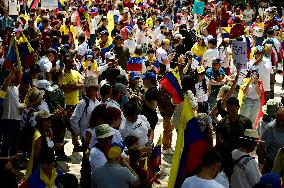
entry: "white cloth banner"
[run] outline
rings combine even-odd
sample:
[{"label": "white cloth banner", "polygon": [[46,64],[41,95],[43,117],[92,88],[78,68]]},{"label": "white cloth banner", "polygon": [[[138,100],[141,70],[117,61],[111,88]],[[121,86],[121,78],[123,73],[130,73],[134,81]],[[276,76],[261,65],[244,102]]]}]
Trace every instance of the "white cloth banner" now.
[{"label": "white cloth banner", "polygon": [[232,54],[233,62],[236,67],[239,67],[236,65],[241,65],[242,70],[247,68],[248,57],[247,59],[247,43],[242,41],[238,41],[234,40],[233,42],[232,40]]},{"label": "white cloth banner", "polygon": [[54,9],[58,8],[58,0],[41,0],[41,8],[44,9],[54,10]]}]

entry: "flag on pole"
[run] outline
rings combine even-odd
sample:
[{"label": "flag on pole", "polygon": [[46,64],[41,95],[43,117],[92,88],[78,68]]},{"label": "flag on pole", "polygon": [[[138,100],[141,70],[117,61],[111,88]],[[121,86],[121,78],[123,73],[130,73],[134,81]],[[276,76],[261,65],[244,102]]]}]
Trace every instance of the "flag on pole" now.
[{"label": "flag on pole", "polygon": [[200,129],[198,122],[196,118],[186,95],[184,98],[181,115],[180,117],[178,133],[175,150],[172,163],[173,164],[170,171],[170,175],[169,179],[168,188],[180,188],[183,182],[201,163],[201,159],[204,152],[208,150],[208,145],[204,136]]},{"label": "flag on pole", "polygon": [[4,63],[4,68],[7,69],[12,69],[13,66],[18,68],[18,70],[16,74],[15,75],[15,85],[17,85],[19,84],[23,73],[22,74],[22,69],[21,62],[18,50],[17,44],[16,37],[13,35],[11,39],[9,48],[6,59]]}]

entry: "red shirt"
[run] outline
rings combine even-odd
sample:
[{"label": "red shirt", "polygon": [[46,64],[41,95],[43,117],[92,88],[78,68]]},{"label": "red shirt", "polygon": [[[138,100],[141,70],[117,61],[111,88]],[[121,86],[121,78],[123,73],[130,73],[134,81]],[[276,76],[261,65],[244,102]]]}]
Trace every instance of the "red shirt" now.
[{"label": "red shirt", "polygon": [[124,7],[128,7],[129,9],[134,8],[134,3],[130,1],[128,2],[124,2],[123,5]]},{"label": "red shirt", "polygon": [[235,24],[231,29],[230,34],[230,38],[233,39],[234,39],[241,36],[242,35],[243,35],[245,29],[243,25],[239,24]]},{"label": "red shirt", "polygon": [[219,24],[217,20],[216,19],[215,17],[213,20],[212,19],[209,25],[208,24],[209,35],[210,33],[213,37],[217,37],[217,32],[216,32],[219,26]]}]

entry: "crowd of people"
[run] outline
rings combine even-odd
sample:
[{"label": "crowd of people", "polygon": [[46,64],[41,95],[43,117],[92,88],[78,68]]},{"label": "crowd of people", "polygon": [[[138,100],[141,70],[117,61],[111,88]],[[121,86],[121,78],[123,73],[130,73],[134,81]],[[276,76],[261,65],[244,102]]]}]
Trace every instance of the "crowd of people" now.
[{"label": "crowd of people", "polygon": [[[9,9],[5,9],[0,18],[0,104],[1,108],[0,133],[1,144],[0,151],[0,180],[8,187],[34,188],[45,187],[55,187],[74,188],[80,186],[84,188],[151,187],[153,183],[159,183],[160,172],[157,151],[153,142],[155,129],[161,114],[163,127],[162,151],[158,151],[158,155],[174,155],[172,139],[173,131],[179,131],[179,124],[183,103],[177,103],[173,93],[159,83],[168,73],[173,73],[177,81],[173,83],[172,90],[180,89],[189,102],[208,145],[208,149],[203,155],[201,164],[183,180],[182,188],[238,188],[267,187],[280,188],[284,175],[284,101],[274,99],[275,76],[284,77],[283,68],[284,42],[284,22],[281,18],[282,12],[278,7],[265,1],[244,1],[236,2],[212,0],[205,1],[202,14],[195,12],[195,4],[203,1],[143,1],[139,0],[109,1],[92,0],[80,1],[59,0],[57,9],[43,9],[40,2],[34,1],[19,5],[18,16],[9,16]],[[70,132],[72,138],[73,152],[83,152],[80,182],[73,174],[64,173],[56,161],[70,161],[64,150],[66,130]],[[247,44],[247,61],[237,65],[232,46],[232,41],[240,41]],[[21,169],[26,169],[24,178],[20,180],[14,171]],[[256,149],[257,159],[252,154]],[[212,140],[216,137],[216,143]]]}]

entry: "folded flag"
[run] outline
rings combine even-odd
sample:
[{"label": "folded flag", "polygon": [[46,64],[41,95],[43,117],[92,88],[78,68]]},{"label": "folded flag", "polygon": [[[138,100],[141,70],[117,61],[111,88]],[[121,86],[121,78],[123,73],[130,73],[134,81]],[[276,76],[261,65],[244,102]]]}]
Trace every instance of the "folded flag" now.
[{"label": "folded flag", "polygon": [[[160,134],[159,138],[156,144],[153,148],[150,156],[149,159],[147,166],[148,170],[147,171],[149,177],[151,178],[155,177],[155,176],[160,170],[161,161],[161,157],[162,151],[161,153],[162,147],[162,134]],[[159,184],[161,183],[157,180],[156,179],[155,183]],[[144,170],[146,166],[144,164]]]},{"label": "folded flag", "polygon": [[164,75],[164,76],[160,81],[161,86],[171,95],[173,99],[176,104],[180,104],[183,100],[184,98],[183,93],[181,89],[180,82],[176,76],[175,76],[173,72],[169,72]]},{"label": "folded flag", "polygon": [[184,180],[192,174],[201,163],[201,159],[204,152],[208,150],[208,145],[206,141],[205,137],[201,131],[197,119],[196,119],[186,95],[184,98],[181,115],[180,117],[178,133],[175,150],[172,163],[173,164],[170,171],[170,175],[169,179],[168,188],[180,188]]},{"label": "folded flag", "polygon": [[133,56],[129,58],[127,65],[127,71],[142,71],[142,67],[144,60],[144,58],[135,54]]}]

